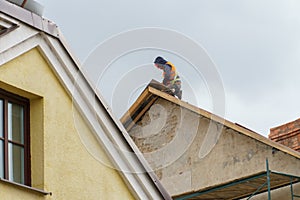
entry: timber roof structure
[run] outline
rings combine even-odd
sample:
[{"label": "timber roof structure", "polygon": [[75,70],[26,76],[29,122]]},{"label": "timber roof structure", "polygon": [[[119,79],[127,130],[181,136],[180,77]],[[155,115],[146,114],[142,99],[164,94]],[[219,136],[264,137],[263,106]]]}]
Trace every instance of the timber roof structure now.
[{"label": "timber roof structure", "polygon": [[273,141],[247,128],[236,123],[231,122],[223,118],[216,115],[205,110],[190,104],[187,102],[182,101],[173,96],[169,90],[165,87],[153,79],[147,86],[135,102],[123,116],[122,115],[121,121],[128,132],[134,125],[145,113],[155,102],[159,98],[161,98],[176,104],[181,107],[189,110],[209,119],[213,120],[218,123],[224,124],[224,127],[230,128],[242,134],[259,141],[263,143],[276,149],[289,154],[295,157],[300,159],[300,153],[291,149],[290,148]]}]

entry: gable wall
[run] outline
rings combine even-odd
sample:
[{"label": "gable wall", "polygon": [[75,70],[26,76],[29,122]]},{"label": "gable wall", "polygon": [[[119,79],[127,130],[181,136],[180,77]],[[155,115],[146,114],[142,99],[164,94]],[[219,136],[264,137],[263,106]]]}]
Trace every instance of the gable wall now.
[{"label": "gable wall", "polygon": [[[234,130],[216,123],[189,110],[182,108],[175,104],[160,98],[159,98],[138,122],[129,132],[162,182],[168,191],[174,196],[184,193],[198,190],[202,188],[219,184],[266,170],[266,158],[268,158],[270,169],[276,171],[292,174],[300,176],[300,160],[294,157],[280,151],[272,151],[272,147],[253,139]],[[289,195],[289,187],[283,192],[273,192],[272,199],[281,199],[280,195]],[[299,186],[294,189],[300,193]],[[260,199],[267,199],[262,194]]]},{"label": "gable wall", "polygon": [[[7,63],[0,67],[0,78],[1,82],[0,86],[4,89],[17,93],[30,99],[31,111],[31,132],[32,182],[33,187],[52,192],[52,196],[46,196],[50,199],[99,199],[100,197],[104,199],[133,199],[129,190],[119,175],[117,171],[106,165],[106,163],[110,163],[104,151],[99,146],[88,127],[75,108],[73,107],[72,100],[53,73],[50,67],[37,48],[35,48]],[[14,187],[9,187],[15,193],[1,194],[1,198],[8,199],[14,199],[24,191]],[[37,199],[44,197],[40,195],[36,196],[26,193],[29,199]],[[88,149],[85,147],[86,141],[91,145]],[[1,187],[6,184],[0,182]],[[27,199],[26,194],[23,199]]]}]

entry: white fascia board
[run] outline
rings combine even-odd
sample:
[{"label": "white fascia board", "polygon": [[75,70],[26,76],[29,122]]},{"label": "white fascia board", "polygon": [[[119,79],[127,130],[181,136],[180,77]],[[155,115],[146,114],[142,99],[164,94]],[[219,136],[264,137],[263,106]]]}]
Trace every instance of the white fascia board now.
[{"label": "white fascia board", "polygon": [[144,164],[140,159],[144,159],[142,155],[137,155],[132,151],[139,152],[138,150],[132,150],[132,146],[128,145],[127,141],[124,137],[129,137],[125,129],[121,129],[119,123],[115,123],[119,120],[114,119],[110,109],[98,95],[96,95],[97,98],[95,102],[95,91],[88,82],[86,78],[79,69],[78,65],[72,59],[59,40],[56,39],[43,33],[38,34],[28,34],[25,38],[27,39],[17,44],[12,41],[12,43],[8,43],[9,49],[0,49],[0,66],[26,52],[33,48],[38,47],[65,89],[72,96],[75,105],[91,128],[102,147],[103,147],[113,163],[129,186],[137,199],[168,199],[168,195],[165,191],[163,195],[157,185],[157,183],[160,188],[159,181],[154,181],[147,172],[151,168],[146,166],[146,160]]}]

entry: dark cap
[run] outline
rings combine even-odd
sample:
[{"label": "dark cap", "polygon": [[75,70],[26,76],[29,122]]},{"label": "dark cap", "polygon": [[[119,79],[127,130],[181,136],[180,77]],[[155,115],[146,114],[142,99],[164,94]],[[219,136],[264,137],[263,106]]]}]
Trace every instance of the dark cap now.
[{"label": "dark cap", "polygon": [[165,59],[159,56],[154,60],[154,63],[159,64],[166,64],[167,62]]}]

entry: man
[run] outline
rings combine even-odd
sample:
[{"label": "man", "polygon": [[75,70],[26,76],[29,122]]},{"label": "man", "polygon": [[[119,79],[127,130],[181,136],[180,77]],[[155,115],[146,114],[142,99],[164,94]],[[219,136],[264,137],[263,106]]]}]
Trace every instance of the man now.
[{"label": "man", "polygon": [[175,96],[177,96],[179,100],[180,99],[182,98],[181,82],[180,78],[177,73],[175,66],[171,63],[167,61],[163,58],[159,56],[154,60],[154,65],[158,68],[162,70],[163,70],[163,79],[162,83],[174,92]]}]

